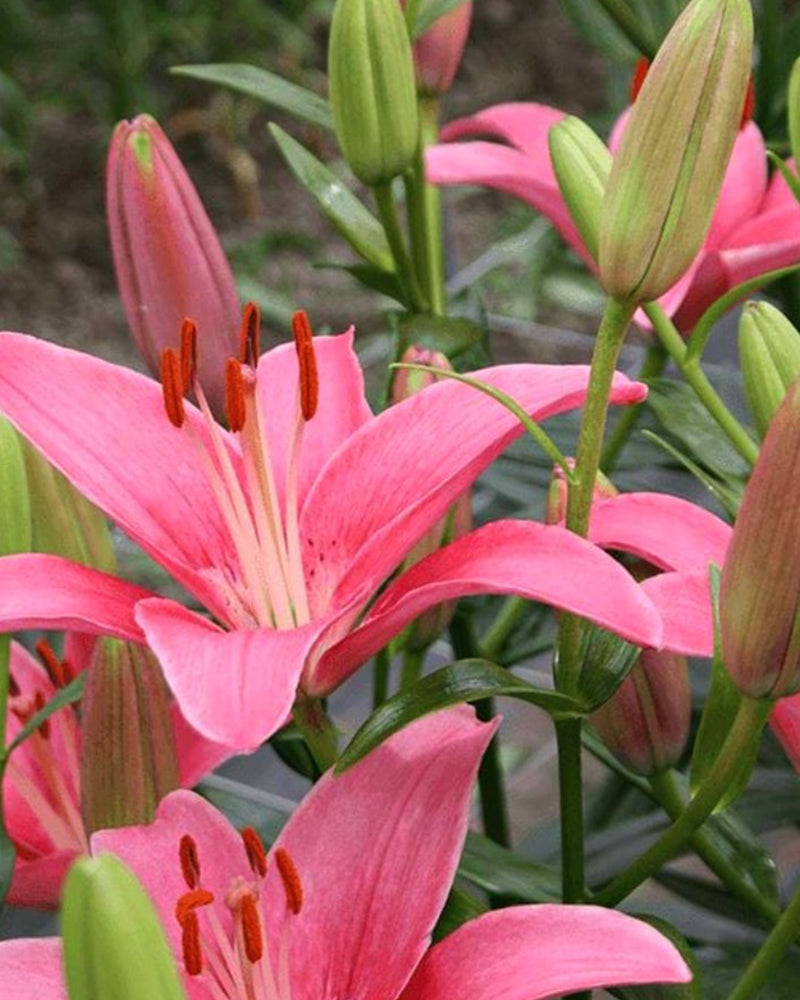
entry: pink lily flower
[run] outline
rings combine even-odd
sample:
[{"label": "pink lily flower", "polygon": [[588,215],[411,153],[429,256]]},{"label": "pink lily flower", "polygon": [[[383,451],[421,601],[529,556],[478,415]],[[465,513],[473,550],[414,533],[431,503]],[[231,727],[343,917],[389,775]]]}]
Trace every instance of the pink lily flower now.
[{"label": "pink lily flower", "polygon": [[[688,331],[714,301],[741,283],[772,270],[800,262],[800,207],[779,172],[768,183],[764,140],[755,122],[747,121],[738,136],[712,222],[703,247],[687,273],[659,300],[681,331]],[[597,268],[574,225],[559,190],[550,159],[548,144],[548,130],[566,115],[561,110],[534,103],[509,103],[497,105],[448,124],[442,131],[444,143],[426,149],[427,179],[438,185],[471,184],[494,188],[524,200],[547,217],[565,240],[593,271]],[[626,110],[613,129],[609,144],[612,151],[617,147],[630,112]],[[483,135],[500,141],[459,141]],[[640,312],[636,320],[647,327],[647,320]]]},{"label": "pink lily flower", "polygon": [[[460,65],[472,18],[473,8],[472,0],[466,0],[437,19],[429,29],[416,40],[413,47],[414,63],[418,89],[424,94],[440,96],[449,91]],[[401,0],[404,6],[408,0]]]},{"label": "pink lily flower", "polygon": [[[467,828],[470,795],[479,761],[495,727],[478,723],[471,710],[463,707],[417,720],[339,778],[327,773],[293,814],[268,857],[252,827],[239,835],[213,807],[190,792],[176,792],[164,799],[153,825],[99,833],[92,838],[92,851],[113,851],[133,870],[154,902],[180,966],[190,1000],[249,1000],[253,997],[299,1000],[370,996],[378,1000],[432,1000],[455,995],[471,1000],[490,1000],[500,994],[509,1000],[540,1000],[598,986],[690,980],[690,972],[672,944],[652,927],[626,915],[598,907],[549,905],[510,907],[475,919],[431,948],[430,937],[454,876]],[[58,939],[0,943],[0,987],[6,1000],[66,1000]]]},{"label": "pink lily flower", "polygon": [[[364,398],[362,374],[352,347],[352,333],[312,340],[304,315],[296,321],[299,355],[291,345],[279,346],[258,358],[252,335],[257,323],[252,311],[247,314],[247,365],[228,361],[230,433],[216,424],[200,388],[197,407],[182,400],[181,358],[168,354],[163,385],[123,368],[19,334],[0,334],[0,409],[71,480],[206,607],[216,623],[176,602],[53,557],[21,555],[0,560],[0,627],[9,629],[47,623],[146,641],[153,650],[189,724],[207,738],[237,749],[252,749],[285,722],[298,689],[316,697],[331,690],[426,609],[463,595],[489,592],[521,594],[582,615],[643,646],[660,644],[660,618],[631,576],[595,546],[560,528],[517,520],[487,524],[416,564],[387,587],[374,605],[369,602],[415,545],[521,429],[516,419],[494,401],[459,382],[440,382],[373,417]],[[476,376],[509,393],[538,420],[581,404],[588,379],[586,367],[513,365],[485,369]],[[643,398],[645,388],[617,374],[610,394],[613,403],[633,403]]]},{"label": "pink lily flower", "polygon": [[[56,712],[10,755],[2,785],[3,814],[17,857],[7,901],[12,905],[46,908],[56,908],[65,873],[76,856],[88,853],[89,845],[81,814],[80,773],[81,737],[80,724],[73,708],[68,706]],[[12,642],[10,668],[11,681],[7,717],[7,738],[10,743],[29,719],[86,664],[58,659],[48,646],[40,649],[47,671],[20,645]],[[173,714],[180,781],[183,786],[190,787],[231,754],[228,749],[208,742],[192,731],[175,707]]]}]

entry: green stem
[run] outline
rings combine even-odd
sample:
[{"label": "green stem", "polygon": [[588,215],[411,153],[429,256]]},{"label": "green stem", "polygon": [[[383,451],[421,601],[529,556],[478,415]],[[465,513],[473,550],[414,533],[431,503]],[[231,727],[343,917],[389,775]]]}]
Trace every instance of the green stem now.
[{"label": "green stem", "polygon": [[647,31],[624,0],[597,0],[609,16],[628,39],[640,52],[645,57],[652,60],[656,52],[656,47]]},{"label": "green stem", "polygon": [[439,142],[439,102],[437,97],[423,97],[420,101],[420,118],[421,138],[418,163],[417,168],[421,191],[425,244],[425,253],[424,257],[427,269],[427,282],[432,311],[434,315],[444,315],[446,311],[445,271],[444,266],[441,193],[439,188],[428,183],[425,178],[424,159],[425,148]]},{"label": "green stem", "polygon": [[750,1000],[758,994],[788,949],[800,937],[800,889],[798,889],[777,923],[733,990],[729,995],[728,1000]]},{"label": "green stem", "polygon": [[411,260],[417,281],[429,301],[432,299],[428,279],[427,242],[425,232],[423,180],[419,172],[420,157],[418,153],[413,170],[407,171],[403,178],[406,195],[406,211],[411,248]]},{"label": "green stem", "polygon": [[755,732],[763,728],[770,710],[770,704],[743,696],[740,708],[718,757],[696,794],[679,816],[667,829],[650,849],[594,897],[593,901],[606,906],[615,906],[674,856],[712,813],[741,766],[743,752],[750,744]]},{"label": "green stem", "polygon": [[375,655],[373,663],[373,710],[382,704],[388,699],[389,679],[390,655],[388,647],[385,647]]},{"label": "green stem", "polygon": [[425,313],[429,309],[418,283],[413,263],[406,247],[390,182],[375,184],[373,188],[379,213],[394,259],[407,307],[415,313]]},{"label": "green stem", "polygon": [[[636,426],[644,411],[644,403],[625,407],[616,419],[613,429],[603,450],[600,464],[602,469],[607,473],[612,470],[618,457]],[[661,376],[669,356],[660,341],[653,339],[649,344],[641,367],[636,379],[643,381]]]},{"label": "green stem", "polygon": [[484,634],[479,643],[481,655],[488,660],[495,661],[501,654],[508,638],[526,611],[530,606],[530,602],[524,598],[512,596],[507,598],[492,624]]},{"label": "green stem", "polygon": [[335,762],[338,755],[338,735],[337,730],[328,716],[321,700],[300,695],[295,702],[293,709],[293,720],[302,734],[320,772],[325,773]]},{"label": "green stem", "polygon": [[[721,881],[725,885],[747,905],[756,911],[770,924],[774,924],[780,916],[780,908],[764,897],[751,883],[744,878],[738,865],[732,863],[724,851],[720,850],[716,841],[701,827],[689,838],[689,842],[696,852]],[[687,806],[677,773],[673,770],[668,770],[651,778],[649,782],[654,795],[672,820],[677,820]]]},{"label": "green stem", "polygon": [[737,452],[752,466],[758,457],[758,447],[739,422],[725,405],[710,382],[696,359],[688,360],[686,356],[686,346],[679,332],[660,306],[652,302],[643,308],[651,321],[661,342],[702,404],[724,432]]},{"label": "green stem", "polygon": [[581,719],[563,719],[555,722],[558,751],[562,866],[562,898],[565,903],[576,903],[585,899],[583,804],[581,768]]},{"label": "green stem", "polygon": [[420,678],[424,664],[425,656],[425,652],[421,651],[405,649],[403,653],[400,683],[400,690],[403,691],[413,686]]}]

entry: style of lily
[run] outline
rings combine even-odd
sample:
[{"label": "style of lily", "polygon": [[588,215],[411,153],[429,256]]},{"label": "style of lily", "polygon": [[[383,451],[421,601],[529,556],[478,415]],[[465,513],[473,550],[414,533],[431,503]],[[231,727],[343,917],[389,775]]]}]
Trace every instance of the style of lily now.
[{"label": "style of lily", "polygon": [[[741,283],[768,272],[800,262],[800,207],[779,172],[768,181],[764,140],[756,124],[745,115],[704,245],[688,271],[659,301],[678,328],[686,333],[714,301]],[[442,131],[443,143],[426,149],[426,170],[429,181],[438,185],[470,184],[495,188],[527,202],[549,219],[567,243],[592,270],[596,267],[573,223],[557,184],[548,149],[548,131],[566,115],[558,109],[535,103],[505,103],[451,122]],[[629,109],[619,118],[608,141],[612,151],[616,149],[629,116]],[[499,141],[476,141],[475,136],[485,136]],[[640,312],[636,320],[647,326],[647,320]]]},{"label": "style of lily", "polygon": [[[131,868],[151,897],[175,953],[190,1000],[321,1000],[367,996],[382,1000],[437,1000],[446,996],[490,1000],[500,992],[508,1000],[543,1000],[601,986],[690,980],[690,972],[672,944],[651,926],[621,913],[593,906],[534,905],[509,907],[474,919],[431,948],[431,934],[452,883],[466,833],[471,792],[480,757],[496,727],[477,722],[471,709],[462,706],[418,720],[338,778],[327,772],[293,814],[268,856],[252,827],[237,834],[224,817],[194,793],[179,791],[163,800],[154,824],[94,834],[92,851],[113,851]],[[0,943],[0,987],[6,1000],[66,1000],[58,939],[33,939]]]},{"label": "style of lily", "polygon": [[[427,608],[474,593],[512,593],[543,601],[587,618],[641,646],[660,644],[660,618],[641,589],[620,566],[593,544],[559,528],[518,520],[484,525],[408,569],[370,603],[410,550],[520,431],[518,420],[488,396],[454,380],[441,381],[374,417],[367,404],[351,331],[339,336],[312,338],[305,314],[295,316],[296,345],[282,345],[258,357],[258,314],[246,308],[242,357],[226,362],[228,431],[217,424],[196,382],[197,407],[182,398],[195,365],[191,322],[186,325],[183,354],[164,352],[162,385],[129,370],[19,334],[0,334],[0,408],[52,463],[206,607],[216,621],[133,585],[52,557],[25,554],[0,560],[0,627],[76,627],[149,644],[187,720],[204,737],[240,750],[252,749],[285,722],[297,692],[317,697],[333,689]],[[476,372],[478,378],[512,395],[537,421],[581,404],[589,375],[585,366],[508,365]],[[634,403],[644,398],[645,387],[616,374],[610,396],[612,403]]]},{"label": "style of lily", "polygon": [[[2,783],[3,816],[17,855],[7,902],[12,905],[51,908],[57,907],[61,884],[69,866],[77,856],[88,853],[89,843],[81,813],[81,781],[80,774],[81,726],[72,705],[57,711],[10,754]],[[37,644],[45,669],[22,645],[11,643],[10,684],[7,718],[7,738],[10,744],[30,718],[86,665],[74,656],[81,643],[67,643],[65,659],[60,659],[46,643]],[[180,784],[189,788],[231,753],[200,738],[187,725],[175,707],[173,718]]]}]

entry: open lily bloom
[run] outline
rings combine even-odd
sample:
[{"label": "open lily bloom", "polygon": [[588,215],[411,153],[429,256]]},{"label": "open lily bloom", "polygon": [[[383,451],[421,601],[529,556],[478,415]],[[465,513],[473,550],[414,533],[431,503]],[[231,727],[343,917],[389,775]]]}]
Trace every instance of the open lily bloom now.
[{"label": "open lily bloom", "polygon": [[[55,712],[46,722],[11,753],[2,782],[3,817],[18,856],[7,901],[14,906],[56,907],[63,878],[74,857],[88,852],[89,845],[81,813],[80,764],[81,728],[72,705]],[[20,644],[11,643],[10,690],[7,718],[7,738],[10,743],[29,719],[84,665],[72,659],[61,661],[46,646],[41,650],[47,671]],[[174,705],[173,718],[180,784],[189,788],[231,754],[229,749],[206,741],[191,730]]]},{"label": "open lily bloom", "polygon": [[[285,721],[299,687],[315,696],[329,692],[426,608],[470,593],[519,593],[584,616],[642,646],[658,646],[661,620],[648,599],[625,571],[597,547],[560,528],[515,521],[488,524],[416,564],[389,586],[364,617],[367,605],[414,545],[521,429],[517,419],[484,394],[454,381],[438,383],[373,417],[364,398],[362,374],[352,347],[352,334],[311,339],[304,316],[297,319],[298,349],[284,344],[256,359],[253,311],[246,313],[247,365],[228,361],[230,432],[217,425],[199,391],[199,408],[183,400],[181,374],[192,355],[169,355],[163,385],[123,368],[19,334],[0,334],[0,408],[43,454],[197,598],[219,623],[129,584],[52,557],[22,555],[0,560],[0,626],[9,629],[45,624],[93,630],[146,642],[153,649],[188,722],[207,738],[241,749],[256,747]],[[589,373],[583,366],[510,365],[487,369],[476,376],[512,395],[537,421],[581,404]],[[646,388],[616,374],[610,397],[615,404],[642,400]]]},{"label": "open lily bloom", "polygon": [[[800,207],[778,172],[768,184],[764,140],[756,124],[748,120],[738,135],[708,234],[701,250],[687,273],[659,300],[680,330],[687,331],[716,299],[741,283],[769,271],[800,262]],[[448,124],[442,131],[443,143],[426,150],[427,179],[438,185],[471,184],[492,187],[526,201],[548,218],[566,241],[591,268],[595,266],[572,221],[555,178],[548,147],[548,130],[565,115],[558,109],[534,103],[510,103],[497,105]],[[610,147],[615,150],[630,112],[624,112],[611,134]],[[500,142],[474,140],[475,136],[487,136]],[[641,312],[636,318],[647,324]]]},{"label": "open lily bloom", "polygon": [[[163,801],[154,825],[97,833],[92,839],[92,851],[113,851],[133,870],[152,898],[181,967],[190,1000],[334,1000],[339,997],[416,1000],[458,996],[468,1000],[492,1000],[501,991],[506,1000],[538,1000],[607,985],[688,981],[690,974],[674,946],[649,925],[622,914],[597,907],[548,905],[511,907],[478,918],[430,949],[430,936],[453,879],[466,832],[470,795],[478,764],[495,727],[477,722],[471,709],[460,707],[416,721],[339,778],[327,773],[293,814],[268,857],[252,828],[238,834],[208,803],[189,792],[175,792]],[[0,943],[0,987],[5,1000],[64,1000],[59,941],[42,939]]]}]

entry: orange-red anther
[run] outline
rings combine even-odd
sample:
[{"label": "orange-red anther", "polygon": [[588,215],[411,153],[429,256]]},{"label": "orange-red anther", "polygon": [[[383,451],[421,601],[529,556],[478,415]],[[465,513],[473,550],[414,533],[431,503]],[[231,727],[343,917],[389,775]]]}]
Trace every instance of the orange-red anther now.
[{"label": "orange-red anther", "polygon": [[197,372],[197,328],[195,322],[189,318],[185,318],[182,322],[180,332],[180,348],[181,378],[183,390],[186,391],[193,387]]},{"label": "orange-red anther", "polygon": [[209,905],[213,902],[215,897],[210,891],[202,889],[195,888],[184,894],[178,899],[175,910],[175,917],[179,924],[183,925],[188,915],[198,908]]},{"label": "orange-red anther", "polygon": [[199,922],[197,915],[194,911],[189,911],[182,923],[182,949],[184,966],[188,975],[195,976],[202,974],[203,962],[200,940]]},{"label": "orange-red anther", "polygon": [[35,650],[39,657],[42,661],[53,684],[57,688],[64,687],[68,681],[65,670],[66,664],[61,661],[47,640],[41,639],[35,645]]},{"label": "orange-red anther", "polygon": [[200,875],[200,868],[199,859],[196,842],[192,836],[188,834],[184,834],[181,838],[179,848],[179,855],[182,874],[185,882],[189,889],[195,889],[199,883]]},{"label": "orange-red anther", "polygon": [[[46,700],[42,691],[37,691],[34,698],[33,715],[39,713],[46,706]],[[49,738],[50,732],[50,723],[48,718],[39,725],[38,729],[44,739]]]},{"label": "orange-red anther", "polygon": [[315,414],[317,409],[319,393],[319,381],[313,339],[313,332],[307,314],[302,310],[294,313],[292,320],[292,327],[297,353],[299,369],[300,398],[301,410],[304,420],[309,421]]},{"label": "orange-red anther", "polygon": [[263,937],[256,899],[253,894],[245,894],[241,900],[241,916],[245,953],[251,963],[258,962],[263,956]]},{"label": "orange-red anther", "polygon": [[244,383],[241,364],[238,359],[232,357],[227,359],[225,369],[225,410],[229,429],[233,432],[241,431],[245,424],[246,414]]},{"label": "orange-red anther", "polygon": [[265,848],[260,836],[251,825],[242,829],[240,834],[243,842],[250,866],[254,874],[264,877],[267,871],[267,857]]},{"label": "orange-red anther", "polygon": [[642,87],[650,67],[650,61],[645,57],[640,57],[637,61],[631,81],[630,88],[630,96],[631,104],[635,102]]},{"label": "orange-red anther", "polygon": [[172,348],[167,348],[162,352],[161,361],[161,379],[163,396],[166,413],[171,423],[176,427],[181,428],[185,420],[185,414],[183,402],[183,386],[181,368],[181,360],[177,352]]},{"label": "orange-red anther", "polygon": [[243,310],[240,334],[240,363],[256,367],[260,353],[260,310],[256,303],[248,301]]},{"label": "orange-red anther", "polygon": [[299,914],[303,901],[303,888],[299,873],[291,856],[285,848],[278,848],[275,853],[275,859],[278,870],[283,883],[288,907],[293,914]]}]

